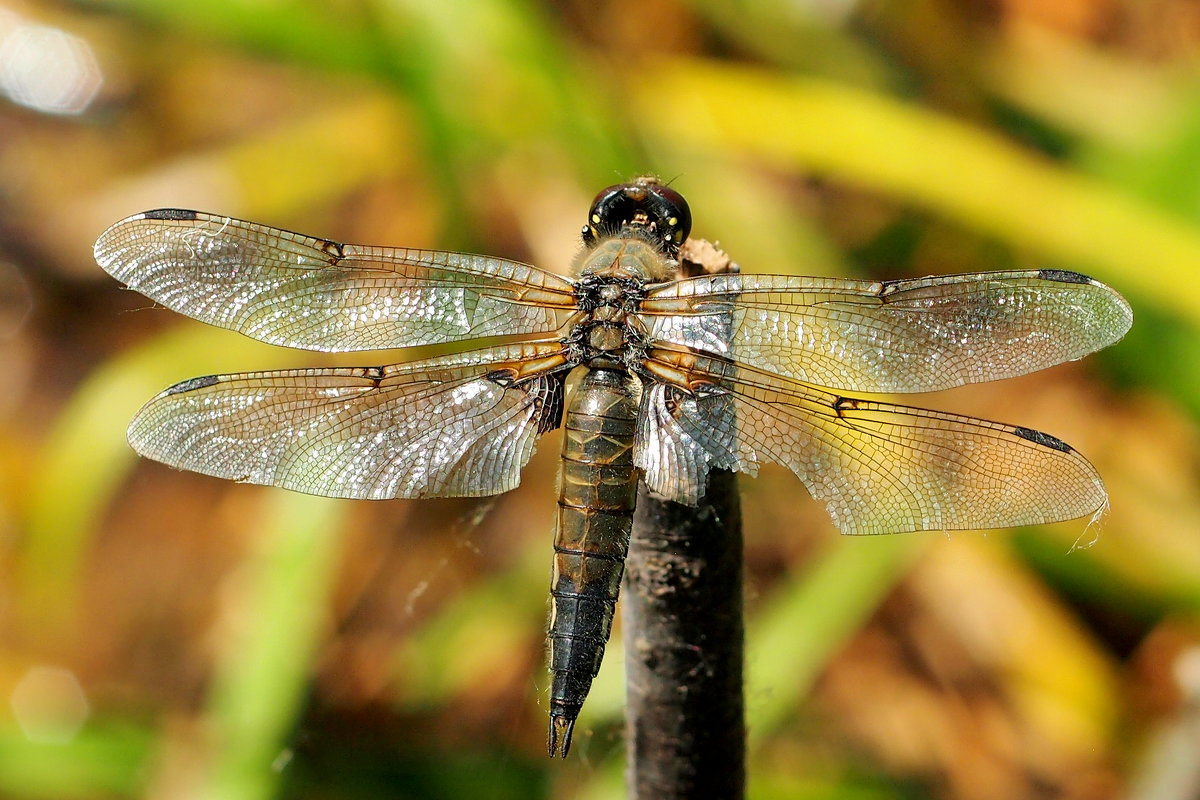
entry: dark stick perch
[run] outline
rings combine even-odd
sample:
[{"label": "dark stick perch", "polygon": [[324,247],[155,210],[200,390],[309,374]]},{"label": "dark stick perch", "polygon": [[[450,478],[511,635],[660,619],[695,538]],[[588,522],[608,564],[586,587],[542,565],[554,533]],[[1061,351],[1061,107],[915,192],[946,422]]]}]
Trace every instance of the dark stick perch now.
[{"label": "dark stick perch", "polygon": [[[658,499],[641,487],[626,567],[622,604],[626,653],[628,786],[630,797],[639,800],[671,800],[675,798],[743,798],[745,782],[745,743],[743,696],[742,535],[740,505],[734,473],[714,469],[698,508]],[[722,251],[701,239],[688,240],[679,256],[683,275],[738,271]]]},{"label": "dark stick perch", "polygon": [[712,473],[706,496],[699,509],[653,498],[645,490],[640,494],[626,570],[626,583],[622,598],[627,677],[627,748],[629,795],[640,800],[666,800],[670,798],[719,798],[735,800],[744,796],[745,750],[743,707],[742,537],[740,507],[734,474],[721,471]]}]

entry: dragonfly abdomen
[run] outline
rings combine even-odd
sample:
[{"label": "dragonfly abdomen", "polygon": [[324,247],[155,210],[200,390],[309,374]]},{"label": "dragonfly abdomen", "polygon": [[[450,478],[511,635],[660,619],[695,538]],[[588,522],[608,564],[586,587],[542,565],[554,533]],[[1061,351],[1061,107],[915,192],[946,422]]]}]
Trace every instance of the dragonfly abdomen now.
[{"label": "dragonfly abdomen", "polygon": [[639,475],[632,461],[640,388],[636,377],[618,369],[588,369],[573,396],[565,418],[552,584],[552,611],[549,634],[551,679],[549,755],[568,753],[573,725],[600,664],[611,627],[629,543]]}]

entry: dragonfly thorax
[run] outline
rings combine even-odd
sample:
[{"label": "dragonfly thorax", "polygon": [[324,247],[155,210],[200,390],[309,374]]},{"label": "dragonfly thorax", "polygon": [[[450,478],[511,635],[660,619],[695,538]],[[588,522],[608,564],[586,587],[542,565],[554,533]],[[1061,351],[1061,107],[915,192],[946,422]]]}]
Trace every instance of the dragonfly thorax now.
[{"label": "dragonfly thorax", "polygon": [[644,354],[647,338],[638,320],[625,311],[614,307],[606,306],[597,309],[574,326],[565,341],[571,352],[568,360],[577,364],[586,364],[594,367],[623,368],[638,361]]},{"label": "dragonfly thorax", "polygon": [[606,353],[621,351],[630,341],[630,331],[627,312],[613,307],[605,306],[595,310],[590,321],[585,323],[587,331],[587,343],[590,348]]},{"label": "dragonfly thorax", "polygon": [[607,271],[585,274],[577,283],[577,298],[582,315],[571,329],[566,341],[574,348],[576,363],[587,363],[596,366],[618,366],[639,352],[645,341],[645,332],[635,313],[645,293],[644,279]]},{"label": "dragonfly thorax", "polygon": [[583,250],[576,265],[576,271],[581,277],[581,281],[593,276],[597,277],[622,278],[641,283],[654,283],[672,280],[677,277],[678,261],[664,254],[658,243],[641,230],[627,227],[621,233],[602,240],[592,248]]}]

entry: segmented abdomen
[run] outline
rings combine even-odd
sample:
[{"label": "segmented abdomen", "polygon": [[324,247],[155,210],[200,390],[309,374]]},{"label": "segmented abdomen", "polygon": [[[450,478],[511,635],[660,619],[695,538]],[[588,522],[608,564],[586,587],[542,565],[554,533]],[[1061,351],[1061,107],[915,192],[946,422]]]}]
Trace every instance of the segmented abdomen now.
[{"label": "segmented abdomen", "polygon": [[586,372],[573,396],[565,416],[552,587],[552,611],[549,636],[551,673],[549,753],[567,755],[574,723],[599,667],[610,632],[629,543],[639,475],[632,461],[639,393],[638,378],[622,371],[599,368]]}]

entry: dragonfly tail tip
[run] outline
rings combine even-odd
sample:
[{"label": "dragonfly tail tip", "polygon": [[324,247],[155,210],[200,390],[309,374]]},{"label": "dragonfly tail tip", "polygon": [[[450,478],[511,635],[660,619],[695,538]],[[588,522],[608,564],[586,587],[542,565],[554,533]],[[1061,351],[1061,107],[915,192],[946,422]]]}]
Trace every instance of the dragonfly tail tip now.
[{"label": "dragonfly tail tip", "polygon": [[565,759],[569,751],[576,719],[564,716],[554,715],[550,720],[548,739],[548,755],[553,759],[556,755]]}]

